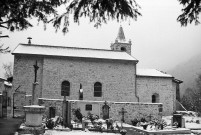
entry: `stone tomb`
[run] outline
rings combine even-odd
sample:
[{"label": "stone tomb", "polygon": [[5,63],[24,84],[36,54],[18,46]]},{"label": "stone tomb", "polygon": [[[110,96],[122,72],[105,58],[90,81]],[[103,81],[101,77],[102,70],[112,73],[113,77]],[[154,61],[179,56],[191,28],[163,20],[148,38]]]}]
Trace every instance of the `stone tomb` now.
[{"label": "stone tomb", "polygon": [[25,125],[21,126],[19,130],[19,133],[22,134],[41,134],[45,133],[45,130],[42,124],[42,120],[43,114],[45,111],[45,107],[43,106],[36,105],[32,105],[30,106],[24,106],[25,116],[26,120]]}]

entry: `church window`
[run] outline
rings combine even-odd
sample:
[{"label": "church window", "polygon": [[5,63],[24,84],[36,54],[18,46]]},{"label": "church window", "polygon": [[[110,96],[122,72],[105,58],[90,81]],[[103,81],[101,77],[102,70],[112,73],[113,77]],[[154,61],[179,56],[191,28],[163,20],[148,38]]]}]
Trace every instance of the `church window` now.
[{"label": "church window", "polygon": [[66,81],[63,81],[61,85],[62,85],[61,88],[61,96],[69,96],[70,94],[70,82]]},{"label": "church window", "polygon": [[90,104],[86,104],[85,109],[87,111],[92,111],[92,105]]},{"label": "church window", "polygon": [[101,97],[102,95],[102,84],[100,82],[96,82],[94,85],[94,97]]},{"label": "church window", "polygon": [[126,48],[125,47],[121,47],[121,51],[126,51]]},{"label": "church window", "polygon": [[83,93],[82,84],[80,84],[79,95],[79,100],[83,100]]},{"label": "church window", "polygon": [[152,95],[152,103],[159,103],[159,94],[156,93]]}]

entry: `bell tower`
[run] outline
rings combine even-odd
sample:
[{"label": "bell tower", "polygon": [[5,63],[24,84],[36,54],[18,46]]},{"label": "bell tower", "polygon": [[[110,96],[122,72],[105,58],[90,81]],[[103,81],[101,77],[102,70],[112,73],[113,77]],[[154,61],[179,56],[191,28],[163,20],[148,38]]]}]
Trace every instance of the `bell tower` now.
[{"label": "bell tower", "polygon": [[110,47],[111,47],[112,50],[124,51],[128,53],[130,56],[131,54],[131,44],[132,46],[131,40],[127,41],[126,40],[123,30],[122,26],[120,26],[117,37],[114,44],[113,42]]}]

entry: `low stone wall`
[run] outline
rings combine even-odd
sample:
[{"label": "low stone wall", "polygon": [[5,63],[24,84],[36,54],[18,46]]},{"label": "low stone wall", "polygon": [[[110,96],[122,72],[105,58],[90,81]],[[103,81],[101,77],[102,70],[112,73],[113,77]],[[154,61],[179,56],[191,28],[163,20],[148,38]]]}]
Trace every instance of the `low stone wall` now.
[{"label": "low stone wall", "polygon": [[[71,110],[79,108],[84,116],[88,116],[87,115],[89,112],[93,114],[97,115],[101,118],[103,118],[103,108],[102,108],[105,104],[109,106],[109,118],[111,118],[114,120],[116,120],[121,121],[122,117],[122,112],[121,114],[122,109],[123,107],[125,112],[124,116],[124,119],[126,123],[131,123],[131,119],[132,120],[136,118],[141,119],[139,118],[144,118],[148,120],[151,118],[156,118],[161,119],[162,117],[162,104],[158,103],[146,103],[126,102],[116,102],[106,101],[108,102],[102,101],[91,101],[69,100],[70,103],[71,101]],[[46,107],[45,115],[49,116],[49,107],[54,107],[55,109],[55,115],[62,116],[62,99],[48,99],[40,98],[39,101],[40,105],[42,105]],[[88,105],[92,105],[90,106],[92,107],[90,111],[86,109],[87,104]],[[73,117],[73,113],[71,113],[72,119]]]},{"label": "low stone wall", "polygon": [[152,130],[150,131],[137,128],[133,127],[132,129],[132,133],[135,135],[191,135],[191,130],[183,128],[174,129],[162,130],[155,130],[157,131]]}]

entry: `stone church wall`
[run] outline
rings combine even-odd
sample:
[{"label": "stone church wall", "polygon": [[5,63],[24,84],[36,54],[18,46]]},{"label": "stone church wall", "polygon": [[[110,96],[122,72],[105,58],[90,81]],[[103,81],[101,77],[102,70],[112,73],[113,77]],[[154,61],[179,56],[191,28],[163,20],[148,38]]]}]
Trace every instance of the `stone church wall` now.
[{"label": "stone church wall", "polygon": [[163,115],[170,115],[172,114],[174,110],[175,92],[176,91],[173,86],[172,79],[173,78],[169,78],[151,77],[146,77],[138,76],[137,79],[137,93],[140,98],[139,100],[140,102],[144,102],[151,103],[152,101],[152,95],[156,93],[159,94],[159,103],[161,103],[164,105],[163,109]]},{"label": "stone church wall", "polygon": [[[72,100],[79,100],[79,94],[80,84],[82,84],[83,94],[83,100],[106,101],[104,100],[111,101],[122,101],[133,102],[137,101],[135,94],[135,63],[133,62],[113,60],[109,60],[78,58],[54,58],[48,57],[50,58],[44,58],[43,73],[43,82],[42,86],[43,90],[42,97],[47,98],[60,99],[64,98],[61,95],[61,83],[66,80],[70,82],[70,96],[67,96],[67,99]],[[102,97],[94,97],[94,82],[98,82],[102,83]]]},{"label": "stone church wall", "polygon": [[[125,122],[127,123],[131,123],[131,119],[132,120],[135,118],[139,118],[137,119],[144,118],[147,120],[149,120],[151,115],[151,119],[156,118],[161,119],[162,117],[162,112],[159,111],[163,110],[161,108],[163,107],[161,103],[147,103],[127,102],[107,102],[107,105],[110,107],[109,112],[109,118],[111,118],[114,120],[121,121],[122,117],[122,115],[118,112],[120,112],[122,108],[124,108],[126,112],[124,116]],[[88,112],[97,115],[101,118],[103,118],[102,108],[105,102],[103,101],[83,101],[72,100],[68,101],[71,102],[71,111],[74,109],[80,109],[82,114],[85,116],[87,116]],[[51,106],[55,108],[55,115],[58,116],[62,116],[62,100],[58,100],[46,99],[42,98],[38,100],[40,101],[40,105],[44,105],[46,108],[46,109],[45,113],[48,117],[50,114],[49,110]],[[87,104],[91,104],[92,106],[92,111],[87,111],[86,112],[85,107]],[[73,112],[71,112],[71,118],[74,119],[75,117],[73,114]]]},{"label": "stone church wall", "polygon": [[177,110],[176,103],[176,91],[177,87],[176,89],[177,85],[175,82],[172,82],[173,88],[172,87],[173,91],[173,111],[176,111]]},{"label": "stone church wall", "polygon": [[37,63],[39,67],[39,68],[37,72],[37,81],[39,82],[40,88],[39,88],[41,91],[42,87],[42,82],[43,62],[43,58],[41,57],[25,55],[15,55],[14,62],[14,70],[13,77],[14,75],[13,82],[13,91],[17,89],[18,87],[18,91],[21,91],[26,92],[27,95],[31,95],[32,93],[32,85],[34,81],[34,69],[33,65],[34,65],[37,59]]}]

